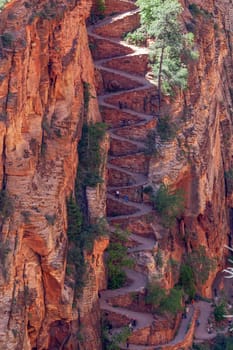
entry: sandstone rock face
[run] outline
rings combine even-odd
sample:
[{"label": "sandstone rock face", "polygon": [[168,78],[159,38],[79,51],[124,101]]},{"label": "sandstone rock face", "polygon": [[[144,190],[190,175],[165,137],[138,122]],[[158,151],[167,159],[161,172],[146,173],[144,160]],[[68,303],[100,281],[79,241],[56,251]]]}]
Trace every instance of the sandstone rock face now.
[{"label": "sandstone rock face", "polygon": [[[1,319],[0,324],[0,349],[50,349],[62,346],[65,350],[73,348],[71,333],[73,319],[91,319],[86,334],[90,341],[85,349],[100,349],[98,302],[98,288],[103,288],[105,284],[105,273],[102,259],[102,255],[108,240],[98,240],[94,246],[93,256],[87,257],[91,261],[89,291],[85,290],[83,294],[89,297],[72,309],[72,290],[64,285],[67,245],[67,228],[66,199],[73,190],[77,166],[77,144],[80,138],[83,122],[96,122],[101,120],[95,95],[94,82],[94,71],[88,43],[85,21],[90,11],[91,1],[34,1],[26,2],[19,0],[10,2],[0,14],[0,130],[0,150],[1,154],[0,169],[1,188],[8,193],[9,200],[13,208],[9,217],[1,221],[1,259],[0,298]],[[100,186],[96,191],[89,193],[90,215],[101,217],[105,215],[105,186]],[[84,111],[84,83],[88,84],[91,97],[88,102],[88,110]],[[98,200],[98,211],[94,213],[92,201]],[[108,148],[107,139],[103,147]]]},{"label": "sandstone rock face", "polygon": [[[183,4],[185,8],[183,16],[187,25],[193,28],[199,53],[199,60],[189,65],[189,89],[176,97],[176,101],[170,101],[169,113],[178,126],[177,139],[166,143],[161,147],[161,158],[150,162],[149,178],[156,188],[162,181],[176,188],[184,188],[186,201],[185,217],[178,234],[172,233],[175,244],[172,252],[179,255],[183,248],[179,236],[183,236],[188,252],[200,245],[205,246],[209,257],[216,260],[216,268],[211,274],[202,291],[206,296],[211,296],[211,285],[217,270],[222,269],[224,253],[224,244],[228,243],[232,233],[229,223],[229,211],[232,205],[232,200],[226,196],[226,177],[223,173],[232,168],[232,72],[232,32],[230,17],[233,9],[231,3],[227,1],[220,1],[204,3],[200,1],[185,1]],[[192,15],[188,8],[191,3],[198,5],[203,10],[202,14]]]}]

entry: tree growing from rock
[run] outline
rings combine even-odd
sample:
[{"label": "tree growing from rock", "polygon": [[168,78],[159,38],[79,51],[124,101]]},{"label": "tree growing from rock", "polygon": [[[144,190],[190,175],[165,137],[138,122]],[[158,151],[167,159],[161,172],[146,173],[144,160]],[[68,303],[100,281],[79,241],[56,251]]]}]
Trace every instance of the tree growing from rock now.
[{"label": "tree growing from rock", "polygon": [[188,70],[185,61],[185,57],[187,57],[187,52],[192,58],[196,58],[199,56],[192,50],[193,42],[193,33],[183,34],[180,18],[182,7],[178,1],[179,0],[138,0],[137,3],[140,8],[141,16],[141,24],[148,36],[153,39],[153,43],[150,45],[152,68],[153,73],[157,80],[159,104],[159,112],[161,107],[161,96],[162,92],[168,95],[171,95],[176,87],[184,90],[187,86]]}]

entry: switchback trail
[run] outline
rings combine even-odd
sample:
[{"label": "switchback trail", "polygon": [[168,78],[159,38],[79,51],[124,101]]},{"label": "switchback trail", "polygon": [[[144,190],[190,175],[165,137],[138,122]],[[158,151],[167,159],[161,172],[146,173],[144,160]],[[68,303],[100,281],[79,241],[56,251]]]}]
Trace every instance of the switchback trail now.
[{"label": "switchback trail", "polygon": [[[108,160],[108,183],[107,206],[108,221],[113,232],[116,224],[126,228],[130,223],[132,228],[130,238],[136,244],[128,250],[128,254],[145,251],[153,251],[157,244],[156,239],[158,235],[152,226],[141,236],[138,227],[140,223],[140,218],[154,213],[151,205],[144,203],[143,188],[148,184],[148,159],[145,155],[145,141],[148,131],[156,126],[156,119],[158,108],[158,103],[154,83],[146,78],[148,59],[148,49],[136,47],[122,40],[122,36],[127,32],[134,30],[139,25],[138,10],[133,1],[119,0],[118,12],[112,16],[108,16],[103,20],[88,28],[88,33],[96,68],[101,74],[103,87],[98,97],[99,104],[104,120],[109,127],[110,141],[110,152]],[[129,280],[129,285],[119,289],[102,291],[100,295],[100,306],[102,310],[127,317],[131,321],[135,319],[136,323],[133,332],[153,325],[154,319],[153,314],[129,310],[122,307],[114,307],[111,303],[111,299],[132,293],[142,292],[146,288],[147,282],[147,275],[126,268],[126,273]],[[176,344],[184,338],[193,314],[193,310],[191,307],[188,317],[182,321],[176,336],[169,344]],[[127,349],[135,350],[150,350],[159,348],[163,345],[154,346],[146,344],[142,345],[129,343]],[[120,10],[120,2],[123,6],[124,11]],[[120,195],[115,195],[117,190]],[[129,10],[125,10],[128,4]],[[125,349],[124,344],[121,349]]]}]

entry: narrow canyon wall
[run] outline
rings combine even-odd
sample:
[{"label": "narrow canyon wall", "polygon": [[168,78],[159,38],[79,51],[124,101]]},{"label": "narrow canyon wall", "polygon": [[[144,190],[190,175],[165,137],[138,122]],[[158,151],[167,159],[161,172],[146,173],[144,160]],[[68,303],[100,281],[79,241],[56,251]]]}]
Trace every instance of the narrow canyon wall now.
[{"label": "narrow canyon wall", "polygon": [[[89,341],[89,349],[100,348],[98,305],[98,288],[104,285],[104,271],[102,255],[107,243],[106,238],[95,241],[93,255],[85,257],[91,260],[89,290],[83,292],[90,298],[72,307],[73,296],[72,289],[64,284],[67,247],[67,227],[66,198],[73,192],[77,166],[77,144],[80,138],[83,122],[96,122],[101,121],[94,86],[94,74],[92,60],[89,49],[85,22],[90,13],[91,1],[86,0],[58,1],[16,1],[9,2],[0,14],[0,149],[1,215],[0,254],[1,255],[0,302],[1,319],[0,324],[0,349],[54,349],[61,346],[65,349],[71,349],[74,344],[71,336],[72,320],[87,318],[91,321],[86,331]],[[105,216],[105,193],[104,186],[99,186],[89,197],[90,208],[98,200],[98,217]],[[88,110],[84,111],[85,101],[84,84],[88,84],[91,97],[88,102]],[[104,147],[107,152],[107,138]]]},{"label": "narrow canyon wall", "polygon": [[[181,1],[185,9],[182,15],[185,27],[193,32],[195,36],[196,47],[199,52],[199,59],[189,63],[189,88],[183,92],[178,91],[175,99],[165,99],[165,106],[162,112],[170,114],[178,129],[176,139],[161,146],[161,158],[151,160],[149,174],[150,180],[157,188],[162,181],[174,188],[184,188],[186,203],[185,213],[176,229],[166,233],[165,256],[180,260],[184,251],[188,252],[202,245],[206,247],[207,254],[211,259],[215,259],[215,266],[204,286],[199,286],[206,296],[211,296],[211,286],[217,270],[221,269],[224,263],[224,255],[227,253],[224,248],[224,244],[228,244],[231,239],[230,219],[229,215],[232,205],[232,199],[230,187],[226,188],[226,172],[232,168],[232,32],[231,25],[233,6],[231,1]],[[199,10],[196,14],[189,10],[190,4],[198,6]],[[172,283],[172,276],[167,273],[167,284]]]}]

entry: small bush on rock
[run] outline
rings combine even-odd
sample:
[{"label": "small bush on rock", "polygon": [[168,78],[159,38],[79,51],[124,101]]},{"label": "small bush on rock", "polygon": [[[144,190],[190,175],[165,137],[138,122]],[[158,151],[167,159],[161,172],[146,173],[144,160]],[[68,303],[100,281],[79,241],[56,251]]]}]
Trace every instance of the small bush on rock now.
[{"label": "small bush on rock", "polygon": [[175,221],[175,219],[179,217],[182,213],[184,209],[184,195],[182,190],[172,190],[167,186],[165,184],[161,184],[157,192],[151,196],[152,202],[153,200],[154,207],[160,215],[163,223],[166,227],[169,227],[173,225]]}]

